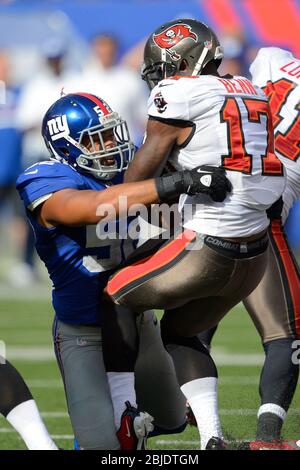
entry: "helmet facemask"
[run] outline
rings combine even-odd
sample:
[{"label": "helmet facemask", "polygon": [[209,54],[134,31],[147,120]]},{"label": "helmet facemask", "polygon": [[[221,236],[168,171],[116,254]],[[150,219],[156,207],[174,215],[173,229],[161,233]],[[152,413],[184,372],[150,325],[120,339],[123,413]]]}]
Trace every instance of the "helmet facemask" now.
[{"label": "helmet facemask", "polygon": [[169,62],[159,61],[161,62],[156,62],[150,65],[143,64],[141,72],[141,77],[147,84],[150,90],[151,90],[162,80],[169,77],[176,75],[177,71],[176,65]]},{"label": "helmet facemask", "polygon": [[99,179],[110,180],[115,177],[117,173],[126,169],[134,154],[134,145],[130,138],[126,122],[120,118],[117,113],[113,113],[101,117],[101,124],[84,130],[80,133],[80,137],[77,146],[82,152],[76,159],[77,166],[85,171],[93,174],[93,176]]}]

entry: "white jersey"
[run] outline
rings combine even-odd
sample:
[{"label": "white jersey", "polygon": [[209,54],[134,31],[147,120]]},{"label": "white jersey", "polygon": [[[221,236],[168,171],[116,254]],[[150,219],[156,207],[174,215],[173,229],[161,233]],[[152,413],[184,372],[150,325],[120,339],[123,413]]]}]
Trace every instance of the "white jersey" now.
[{"label": "white jersey", "polygon": [[285,165],[287,172],[287,182],[283,197],[284,202],[283,217],[284,222],[294,201],[300,197],[300,88],[300,60],[294,58],[290,52],[277,48],[261,48],[254,61],[250,67],[250,71],[252,75],[254,84],[264,89],[265,93],[269,99],[273,117],[275,137],[275,152]]},{"label": "white jersey", "polygon": [[271,135],[273,136],[270,109],[266,97],[260,89],[254,86],[245,77],[220,77],[205,75],[194,77],[175,77],[161,81],[152,91],[148,105],[148,115],[155,119],[184,121],[193,128],[192,135],[183,146],[174,149],[169,159],[176,169],[190,169],[204,164],[216,166],[222,165],[227,171],[227,176],[232,184],[232,191],[221,204],[213,201],[206,195],[191,196],[181,195],[180,208],[184,207],[184,227],[200,233],[224,237],[246,237],[260,232],[268,226],[269,222],[265,212],[282,194],[285,184],[283,166],[275,155]]}]

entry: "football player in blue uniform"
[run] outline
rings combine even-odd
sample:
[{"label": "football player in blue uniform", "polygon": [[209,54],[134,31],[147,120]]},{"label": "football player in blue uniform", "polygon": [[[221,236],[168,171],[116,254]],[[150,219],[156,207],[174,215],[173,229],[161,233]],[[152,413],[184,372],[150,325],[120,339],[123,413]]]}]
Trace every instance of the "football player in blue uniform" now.
[{"label": "football player in blue uniform", "polygon": [[[177,172],[157,178],[136,183],[114,184],[122,181],[122,174],[134,154],[134,146],[130,139],[126,123],[100,98],[86,93],[78,93],[63,96],[50,107],[43,120],[42,133],[52,159],[31,166],[18,178],[17,186],[36,236],[36,250],[47,268],[53,284],[52,302],[56,315],[53,328],[55,351],[65,387],[69,412],[76,439],[81,449],[119,449],[139,448],[152,425],[150,415],[136,411],[136,404],[153,415],[157,426],[169,431],[180,430],[185,424],[185,402],[176,381],[173,365],[162,345],[157,322],[151,311],[139,316],[138,325],[140,339],[147,330],[149,343],[143,337],[140,349],[144,349],[145,359],[137,362],[138,341],[135,315],[123,307],[114,305],[102,297],[103,289],[114,269],[135,249],[136,241],[120,234],[122,220],[130,223],[126,213],[121,217],[120,195],[126,199],[128,208],[136,203],[148,205],[175,197],[184,192],[192,194],[203,192],[213,197],[225,198],[228,184],[224,171],[216,168]],[[114,213],[115,225],[105,219],[106,211]],[[149,364],[158,363],[155,371],[145,365],[141,367],[142,362]],[[137,400],[134,385],[134,369],[136,363],[136,369]],[[103,235],[113,225],[113,233]],[[204,178],[208,173],[210,184]]]}]

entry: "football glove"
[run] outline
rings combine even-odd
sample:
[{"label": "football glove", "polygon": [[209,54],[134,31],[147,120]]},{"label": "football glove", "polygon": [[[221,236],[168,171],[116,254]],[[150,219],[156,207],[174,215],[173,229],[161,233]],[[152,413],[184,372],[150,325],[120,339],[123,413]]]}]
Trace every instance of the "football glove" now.
[{"label": "football glove", "polygon": [[227,193],[231,192],[232,187],[230,182],[227,178],[225,169],[220,167],[215,167],[206,165],[202,165],[190,170],[186,170],[167,174],[155,179],[157,189],[160,201],[165,201],[179,195],[184,193],[189,195],[204,194],[209,196],[216,202],[221,202],[226,198]]}]

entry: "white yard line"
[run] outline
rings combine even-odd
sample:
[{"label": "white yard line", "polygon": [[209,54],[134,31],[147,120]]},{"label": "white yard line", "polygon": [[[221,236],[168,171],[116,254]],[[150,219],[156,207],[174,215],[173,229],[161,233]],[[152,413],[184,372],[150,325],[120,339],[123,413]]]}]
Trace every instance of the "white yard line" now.
[{"label": "white yard line", "polygon": [[0,428],[0,433],[15,433],[17,432],[13,429],[7,428]]},{"label": "white yard line", "polygon": [[25,380],[27,384],[30,388],[38,388],[57,389],[62,389],[63,391],[63,385],[62,380],[58,379],[25,379]]},{"label": "white yard line", "polygon": [[[61,439],[70,440],[74,440],[74,435],[70,434],[51,434],[51,437],[54,439]],[[6,434],[7,433],[15,433],[17,434],[15,430],[14,429],[6,428],[0,428],[0,433]],[[21,441],[21,437],[20,436],[16,436],[20,439]]]},{"label": "white yard line", "polygon": [[45,411],[47,412],[41,412],[41,416],[44,418],[53,418],[57,419],[62,418],[69,418],[69,417],[68,413],[63,411],[59,412],[52,412]]},{"label": "white yard line", "polygon": [[44,346],[12,346],[7,345],[6,355],[8,360],[16,360],[24,362],[39,362],[44,361],[55,360],[55,355],[52,347]]},{"label": "white yard line", "polygon": [[156,440],[155,443],[157,445],[167,446],[172,445],[180,445],[185,446],[189,445],[194,446],[198,446],[199,448],[199,439],[198,441],[188,440],[166,440],[162,439],[160,440]]},{"label": "white yard line", "polygon": [[[252,415],[256,415],[257,413],[257,409],[246,409],[242,408],[240,409],[220,409],[219,412],[220,415],[228,416],[232,415],[239,415],[243,416]],[[296,408],[290,408],[288,412],[288,415],[292,415],[299,416],[300,414],[300,409]]]},{"label": "white yard line", "polygon": [[229,385],[234,386],[247,385],[253,385],[257,386],[259,383],[259,377],[258,375],[256,376],[248,376],[244,377],[232,376],[226,376],[220,377],[218,381],[219,385]]},{"label": "white yard line", "polygon": [[[240,408],[230,409],[224,408],[219,409],[219,414],[223,416],[256,416],[258,410],[254,408],[252,409]],[[69,418],[69,414],[65,411],[45,411],[41,413],[41,417],[49,419],[62,419]],[[288,415],[299,416],[300,414],[300,409],[296,408],[290,408]]]},{"label": "white yard line", "polygon": [[[55,360],[55,356],[52,347],[44,346],[11,346],[7,345],[7,359],[16,360],[26,362],[38,362],[51,360]],[[263,365],[264,355],[261,353],[234,353],[223,350],[222,348],[218,349],[216,348],[213,354],[213,356],[218,366],[241,366],[246,367]]]},{"label": "white yard line", "polygon": [[[193,440],[171,440],[159,439],[155,441],[156,446],[157,445],[167,446],[172,445],[193,445],[199,447],[199,441]],[[227,442],[232,443],[240,443],[254,439],[254,437],[248,437],[248,438],[236,440],[227,440]]]},{"label": "white yard line", "polygon": [[[69,418],[69,416],[67,412],[65,411],[45,411],[40,413],[43,418],[50,419],[62,419]],[[4,423],[4,419],[3,417],[3,421]],[[2,421],[2,418],[1,419]]]},{"label": "white yard line", "polygon": [[[254,375],[254,376],[241,377],[235,376],[226,376],[219,378],[219,384],[222,385],[257,385],[259,382],[259,377]],[[40,388],[59,389],[63,389],[63,382],[59,379],[25,379],[28,386],[32,388]]]},{"label": "white yard line", "polygon": [[[237,415],[244,416],[251,416],[251,415],[255,416],[257,413],[257,409],[253,408],[254,409],[238,408],[229,409],[225,408],[221,408],[219,411],[219,414],[225,416],[233,416]],[[68,417],[68,416],[67,412],[42,412],[41,415],[46,418],[63,418]],[[300,409],[296,408],[290,408],[288,414],[293,415],[300,415]]]},{"label": "white yard line", "polygon": [[216,347],[215,351],[212,351],[212,355],[218,367],[219,366],[241,366],[245,367],[254,366],[259,366],[263,364],[264,360],[264,354],[260,353],[240,353],[238,352],[234,353],[223,350],[218,350]]},{"label": "white yard line", "polygon": [[[257,386],[259,382],[259,377],[257,376],[237,377],[239,376],[226,376],[219,378],[219,384],[222,385],[238,386],[245,385],[245,386],[252,385]],[[59,379],[25,379],[26,383],[30,388],[34,388],[59,389],[63,390],[63,382]]]},{"label": "white yard line", "polygon": [[1,283],[0,288],[0,300],[6,300],[4,301],[11,300],[46,300],[51,301],[51,290],[52,292],[51,286],[43,283],[38,283],[35,287],[30,286],[25,288],[17,288]]}]

